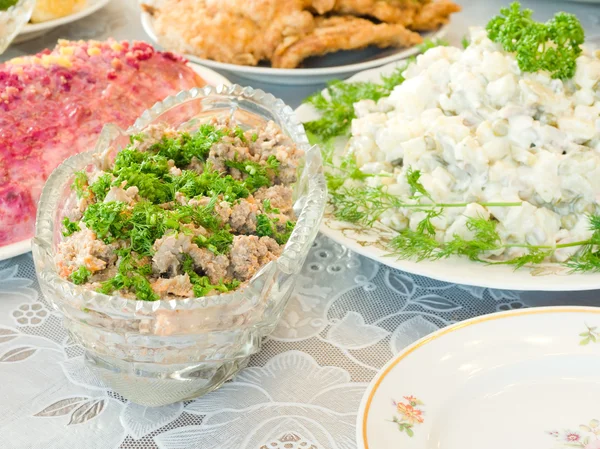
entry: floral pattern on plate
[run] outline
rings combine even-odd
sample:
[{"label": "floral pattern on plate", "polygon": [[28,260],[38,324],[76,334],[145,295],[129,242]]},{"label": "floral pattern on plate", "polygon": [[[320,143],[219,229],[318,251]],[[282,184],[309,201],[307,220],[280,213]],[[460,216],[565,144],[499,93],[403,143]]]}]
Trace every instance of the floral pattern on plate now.
[{"label": "floral pattern on plate", "polygon": [[585,325],[587,329],[586,331],[579,334],[582,338],[579,344],[583,346],[589,344],[590,342],[597,343],[600,338],[600,332],[597,331],[597,326],[590,326],[586,324],[587,325]]},{"label": "floral pattern on plate", "polygon": [[572,448],[595,449],[600,449],[600,421],[596,419],[592,419],[587,425],[583,424],[579,425],[579,430],[549,431],[548,434],[556,440],[558,448]]},{"label": "floral pattern on plate", "polygon": [[423,406],[423,402],[413,396],[403,396],[404,401],[393,401],[393,403],[396,408],[397,414],[392,418],[392,422],[396,424],[400,432],[406,433],[409,437],[413,437],[414,433],[413,429],[416,424],[420,424],[424,423],[423,410],[418,407]]}]

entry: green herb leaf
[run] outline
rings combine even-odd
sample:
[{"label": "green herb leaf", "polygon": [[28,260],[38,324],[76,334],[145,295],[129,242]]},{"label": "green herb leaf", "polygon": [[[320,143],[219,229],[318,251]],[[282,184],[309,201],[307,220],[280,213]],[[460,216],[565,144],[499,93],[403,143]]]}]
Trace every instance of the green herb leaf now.
[{"label": "green herb leaf", "polygon": [[102,202],[105,198],[109,190],[110,190],[113,178],[112,178],[111,174],[107,173],[96,179],[98,180],[89,186],[90,191],[93,193],[95,198],[97,202]]},{"label": "green herb leaf", "polygon": [[521,70],[525,72],[548,71],[553,78],[568,79],[574,76],[576,69],[576,59],[583,52],[580,46],[584,43],[585,37],[584,30],[579,21],[574,15],[561,12],[556,14],[553,19],[545,23],[535,22],[532,18],[532,11],[528,9],[521,9],[520,3],[514,1],[509,8],[501,8],[500,15],[493,18],[487,25],[488,36],[493,41],[501,44],[506,51],[516,53],[516,59]]},{"label": "green herb leaf", "polygon": [[284,229],[279,233],[277,225],[278,219],[273,219],[265,214],[261,214],[257,216],[256,234],[260,237],[266,236],[273,238],[278,244],[283,245],[287,243],[295,226],[295,222],[290,221],[285,222]]},{"label": "green herb leaf", "polygon": [[63,236],[67,237],[81,230],[79,224],[76,222],[71,221],[68,217],[65,217],[62,222],[64,228],[62,232]]},{"label": "green herb leaf", "polygon": [[71,186],[72,190],[75,191],[76,195],[78,199],[89,196],[88,185],[88,181],[87,174],[83,171],[79,171],[74,173],[74,180]]},{"label": "green herb leaf", "polygon": [[90,270],[86,267],[82,265],[77,270],[72,273],[71,274],[69,278],[74,284],[79,285],[86,283],[91,275],[92,274]]},{"label": "green herb leaf", "polygon": [[105,203],[99,203],[91,204],[85,211],[82,220],[88,228],[95,232],[98,238],[104,240],[107,244],[119,239],[127,238],[131,228],[125,213],[126,205],[121,202],[109,202]]},{"label": "green herb leaf", "polygon": [[214,125],[206,124],[202,124],[194,134],[183,133],[174,138],[163,137],[161,141],[151,146],[148,151],[152,152],[164,157],[168,160],[173,160],[176,166],[180,168],[188,166],[194,157],[201,161],[205,161],[209,154],[211,147],[222,139],[228,133],[224,130],[219,130]]},{"label": "green herb leaf", "polygon": [[233,240],[233,235],[229,229],[221,229],[215,231],[207,237],[201,236],[196,237],[193,241],[200,247],[206,248],[215,254],[226,254],[230,252],[231,247]]}]

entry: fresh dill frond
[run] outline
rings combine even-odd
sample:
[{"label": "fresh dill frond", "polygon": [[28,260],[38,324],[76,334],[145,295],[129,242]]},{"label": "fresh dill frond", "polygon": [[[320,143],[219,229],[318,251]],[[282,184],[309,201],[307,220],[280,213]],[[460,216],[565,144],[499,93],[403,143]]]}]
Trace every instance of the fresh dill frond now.
[{"label": "fresh dill frond", "polygon": [[450,44],[447,40],[440,38],[434,38],[432,39],[425,39],[421,44],[417,45],[417,49],[418,48],[420,52],[425,52],[430,49],[433,48],[440,46],[449,46]]},{"label": "fresh dill frond", "polygon": [[421,176],[421,172],[418,170],[413,170],[412,167],[409,167],[406,174],[406,179],[411,189],[413,198],[425,197],[433,201],[433,198],[420,181]]},{"label": "fresh dill frond", "polygon": [[552,256],[554,250],[545,250],[538,248],[532,247],[534,248],[528,248],[528,253],[505,261],[499,262],[495,262],[492,264],[499,264],[510,265],[514,266],[515,271],[516,270],[526,266],[539,265]]},{"label": "fresh dill frond", "polygon": [[441,243],[436,240],[434,236],[417,231],[407,229],[399,232],[391,241],[389,245],[391,253],[400,259],[420,261],[439,258]]},{"label": "fresh dill frond", "polygon": [[438,217],[442,215],[443,209],[439,209],[432,209],[425,212],[426,214],[425,218],[418,223],[416,231],[430,236],[436,236],[436,229],[431,220]]},{"label": "fresh dill frond", "polygon": [[338,80],[329,83],[325,91],[327,93],[319,92],[314,94],[305,100],[306,103],[310,104],[318,110],[323,115],[320,119],[310,122],[304,123],[304,128],[308,131],[324,140],[327,140],[333,137],[347,134],[350,128],[351,121],[356,117],[353,104],[361,100],[369,99],[377,101],[383,97],[389,95],[389,91],[383,85],[369,82],[362,82],[348,83]]}]

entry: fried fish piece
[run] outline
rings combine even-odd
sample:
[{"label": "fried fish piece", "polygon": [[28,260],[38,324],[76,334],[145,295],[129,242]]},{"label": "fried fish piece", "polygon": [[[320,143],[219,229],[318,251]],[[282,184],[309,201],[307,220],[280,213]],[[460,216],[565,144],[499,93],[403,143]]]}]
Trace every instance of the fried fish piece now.
[{"label": "fried fish piece", "polygon": [[282,44],[276,51],[272,59],[272,67],[285,68],[291,68],[296,67],[305,59],[310,56],[321,55],[342,50],[350,50],[363,48],[372,45],[380,47],[407,47],[421,43],[423,37],[399,24],[376,24],[366,19],[350,16],[334,16],[316,18],[316,26],[313,32],[303,37]]},{"label": "fried fish piece", "polygon": [[[404,47],[420,43],[422,37],[407,29],[420,30],[433,29],[448,21],[450,14],[460,8],[449,0],[208,0],[154,0],[156,6],[141,5],[154,17],[154,27],[163,45],[171,50],[225,63],[254,66],[263,61],[271,61],[273,67],[293,68],[308,56],[324,54],[340,50],[358,49],[371,45],[382,47]],[[384,23],[376,23],[358,16],[372,17]]]},{"label": "fried fish piece", "polygon": [[435,29],[448,22],[451,14],[461,10],[460,6],[449,0],[439,0],[435,1],[429,0],[336,0],[333,10],[334,13],[375,18],[381,22],[399,24],[403,25],[410,29],[422,31]]},{"label": "fried fish piece", "polygon": [[335,0],[163,0],[158,7],[143,5],[144,9],[154,16],[154,28],[161,37],[161,43],[170,49],[175,51],[193,54],[202,58],[229,63],[247,65],[256,65],[261,61],[270,59],[278,46],[287,38],[311,33],[315,26],[312,12],[323,13],[333,8]]},{"label": "fried fish piece", "polygon": [[461,11],[461,7],[450,0],[440,0],[425,4],[418,10],[413,18],[413,22],[408,27],[413,30],[422,31],[427,31],[434,30],[448,23],[452,14]]}]

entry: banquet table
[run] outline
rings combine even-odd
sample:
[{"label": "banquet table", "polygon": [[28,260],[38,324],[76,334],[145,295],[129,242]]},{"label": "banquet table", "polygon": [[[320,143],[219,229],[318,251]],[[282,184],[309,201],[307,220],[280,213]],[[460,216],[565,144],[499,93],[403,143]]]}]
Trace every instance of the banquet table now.
[{"label": "banquet table", "polygon": [[[597,305],[600,301],[596,291],[559,293],[508,291],[445,283],[395,270],[355,254],[320,234],[314,244],[278,328],[264,342],[262,351],[252,357],[248,367],[219,390],[201,398],[155,409],[133,404],[107,388],[83,363],[83,351],[62,328],[60,317],[40,291],[30,253],[0,262],[0,449],[187,449],[355,449],[355,421],[359,403],[370,380],[392,356],[416,340],[444,326],[479,315],[518,308],[552,305]],[[136,0],[113,0],[109,5],[88,18],[57,29],[38,39],[11,47],[0,60],[32,53],[54,44],[58,38],[147,40],[141,24]],[[507,0],[462,0],[463,11],[449,25],[446,39],[457,45],[469,25],[484,24]],[[590,37],[600,26],[600,5],[539,0],[521,2],[544,20],[560,9],[578,14]],[[323,85],[287,86],[247,81],[233,74],[223,73],[234,83],[254,86],[272,93],[294,107]]]}]

